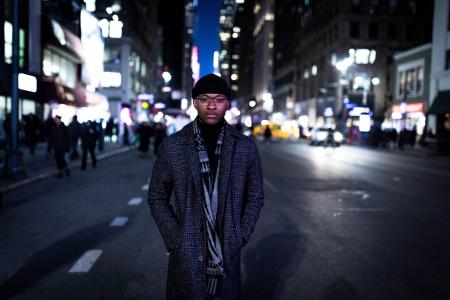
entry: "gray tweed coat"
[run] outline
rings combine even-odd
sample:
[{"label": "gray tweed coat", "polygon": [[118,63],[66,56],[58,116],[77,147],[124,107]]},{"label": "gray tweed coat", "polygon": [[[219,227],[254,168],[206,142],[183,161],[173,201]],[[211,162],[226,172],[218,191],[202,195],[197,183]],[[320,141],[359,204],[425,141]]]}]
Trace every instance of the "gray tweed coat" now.
[{"label": "gray tweed coat", "polygon": [[[160,147],[154,166],[149,188],[148,201],[153,216],[169,253],[169,262],[166,294],[168,299],[206,299],[206,231],[202,207],[200,167],[193,134],[193,126],[191,122],[179,132],[164,139]],[[224,269],[226,277],[222,281],[222,288],[224,299],[241,299],[240,258],[241,247],[248,242],[253,231],[263,204],[263,178],[259,154],[253,141],[226,123],[221,159],[221,168],[219,176],[219,201],[218,216],[222,226],[222,250],[224,261]],[[173,202],[169,201],[174,191]]]}]

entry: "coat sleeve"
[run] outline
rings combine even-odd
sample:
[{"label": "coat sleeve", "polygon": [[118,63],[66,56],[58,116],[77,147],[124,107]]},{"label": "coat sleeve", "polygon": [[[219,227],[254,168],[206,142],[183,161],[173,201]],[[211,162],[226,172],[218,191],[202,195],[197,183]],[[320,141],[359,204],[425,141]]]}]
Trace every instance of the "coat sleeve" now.
[{"label": "coat sleeve", "polygon": [[261,163],[258,151],[255,145],[253,143],[252,152],[252,158],[250,166],[248,170],[247,179],[246,201],[244,205],[244,209],[243,214],[241,220],[241,227],[243,242],[245,245],[248,242],[253,232],[261,210],[263,206],[264,202],[263,179],[263,175],[262,170]]},{"label": "coat sleeve", "polygon": [[167,251],[170,252],[175,248],[179,233],[179,226],[175,212],[170,202],[170,198],[173,190],[173,179],[167,159],[166,155],[167,140],[162,143],[162,144],[158,151],[152,174],[148,192],[148,203],[150,207],[151,213],[164,241]]}]

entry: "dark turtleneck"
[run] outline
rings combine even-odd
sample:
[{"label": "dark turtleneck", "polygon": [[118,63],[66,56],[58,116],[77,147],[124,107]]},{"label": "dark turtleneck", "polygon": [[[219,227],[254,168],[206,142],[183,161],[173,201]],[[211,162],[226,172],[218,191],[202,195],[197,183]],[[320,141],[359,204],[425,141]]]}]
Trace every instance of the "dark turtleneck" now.
[{"label": "dark turtleneck", "polygon": [[223,126],[225,122],[224,118],[218,123],[213,125],[205,124],[199,118],[199,128],[206,146],[210,163],[211,170],[216,171],[218,162],[216,158],[215,151],[218,137]]}]

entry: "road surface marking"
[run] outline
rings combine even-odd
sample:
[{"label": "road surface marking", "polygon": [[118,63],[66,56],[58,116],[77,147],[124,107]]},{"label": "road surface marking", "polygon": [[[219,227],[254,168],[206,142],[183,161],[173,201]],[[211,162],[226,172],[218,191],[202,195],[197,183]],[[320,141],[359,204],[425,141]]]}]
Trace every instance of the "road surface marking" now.
[{"label": "road surface marking", "polygon": [[274,192],[278,191],[277,190],[274,185],[267,180],[268,179],[263,179],[263,182]]},{"label": "road surface marking", "polygon": [[392,211],[392,209],[386,208],[363,208],[351,207],[349,208],[337,208],[338,211],[358,212],[387,212]]},{"label": "road surface marking", "polygon": [[141,189],[144,191],[148,191],[149,187],[149,186],[150,185],[147,184],[143,185]]},{"label": "road surface marking", "polygon": [[103,251],[101,250],[90,250],[85,252],[81,258],[75,263],[69,271],[69,273],[86,273],[90,271],[90,270],[97,260],[101,255]]},{"label": "road surface marking", "polygon": [[123,226],[127,223],[128,219],[127,217],[117,217],[111,222],[110,226]]},{"label": "road surface marking", "polygon": [[401,178],[399,177],[393,177],[393,180],[397,182],[401,181]]},{"label": "road surface marking", "polygon": [[142,202],[144,200],[140,197],[134,197],[136,198],[132,198],[128,203],[128,205],[140,205]]}]

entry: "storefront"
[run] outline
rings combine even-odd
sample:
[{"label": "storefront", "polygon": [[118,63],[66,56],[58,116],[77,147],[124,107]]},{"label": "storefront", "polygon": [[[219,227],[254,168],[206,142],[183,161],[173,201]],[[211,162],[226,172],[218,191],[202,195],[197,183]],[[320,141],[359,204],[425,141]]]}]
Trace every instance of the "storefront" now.
[{"label": "storefront", "polygon": [[395,128],[399,133],[402,129],[411,130],[416,130],[418,135],[422,135],[424,132],[426,123],[425,106],[425,102],[417,102],[413,103],[403,103],[395,104],[391,107],[389,119],[384,123],[384,127],[389,128]]}]

